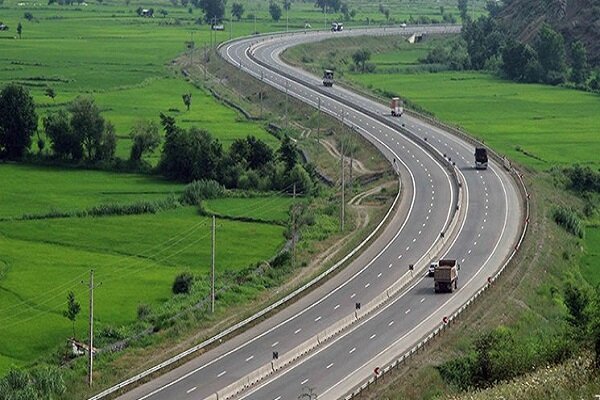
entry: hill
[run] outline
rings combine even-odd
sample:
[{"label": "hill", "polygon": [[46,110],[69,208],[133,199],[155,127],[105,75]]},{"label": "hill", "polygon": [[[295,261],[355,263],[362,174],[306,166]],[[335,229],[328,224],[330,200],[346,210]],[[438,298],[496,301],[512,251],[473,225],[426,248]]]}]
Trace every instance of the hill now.
[{"label": "hill", "polygon": [[505,1],[505,5],[498,15],[498,19],[505,28],[522,40],[529,42],[534,40],[539,29],[544,22],[548,23],[556,30],[562,33],[568,46],[574,41],[580,40],[584,43],[588,53],[588,59],[591,65],[600,66],[600,3],[596,0],[513,0]]}]

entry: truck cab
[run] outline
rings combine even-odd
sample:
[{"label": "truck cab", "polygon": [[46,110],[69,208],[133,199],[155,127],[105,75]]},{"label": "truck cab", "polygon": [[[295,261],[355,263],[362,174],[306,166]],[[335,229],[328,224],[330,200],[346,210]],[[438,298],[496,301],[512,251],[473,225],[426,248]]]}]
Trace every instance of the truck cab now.
[{"label": "truck cab", "polygon": [[339,32],[343,31],[343,24],[341,23],[333,22],[331,27],[331,31],[334,32]]},{"label": "truck cab", "polygon": [[326,69],[325,71],[324,69],[323,80],[323,85],[327,87],[329,87],[333,86],[334,80],[334,71],[332,70]]},{"label": "truck cab", "polygon": [[478,169],[487,169],[488,165],[488,160],[487,149],[482,147],[477,147],[474,154],[475,158],[475,168]]}]

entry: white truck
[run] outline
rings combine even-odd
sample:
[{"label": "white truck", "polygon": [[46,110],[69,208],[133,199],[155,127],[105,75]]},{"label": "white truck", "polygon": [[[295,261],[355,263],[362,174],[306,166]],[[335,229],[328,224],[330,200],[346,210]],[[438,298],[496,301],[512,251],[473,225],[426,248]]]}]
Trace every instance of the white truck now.
[{"label": "white truck", "polygon": [[404,112],[402,100],[401,101],[399,97],[393,97],[390,103],[391,115],[395,117],[399,117],[402,116],[403,112]]}]

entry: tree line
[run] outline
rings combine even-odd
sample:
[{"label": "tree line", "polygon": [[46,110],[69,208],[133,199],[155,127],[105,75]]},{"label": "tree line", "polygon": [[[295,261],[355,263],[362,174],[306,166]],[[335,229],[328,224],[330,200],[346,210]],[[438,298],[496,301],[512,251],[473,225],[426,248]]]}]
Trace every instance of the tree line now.
[{"label": "tree line", "polygon": [[[275,153],[265,142],[251,136],[234,140],[229,149],[225,150],[220,142],[205,130],[194,127],[184,129],[178,126],[173,117],[161,113],[161,124],[165,134],[160,156],[160,161],[154,172],[162,174],[169,179],[184,182],[200,180],[213,180],[229,188],[261,190],[281,190],[295,183],[299,192],[307,194],[312,191],[314,174],[311,168],[306,169],[300,162],[299,153],[295,143],[286,135]],[[43,129],[50,144],[51,158],[60,162],[113,166],[125,162],[115,156],[117,141],[114,125],[103,117],[93,98],[81,95],[65,108],[49,113],[42,118]],[[0,93],[0,159],[19,160],[28,154],[34,135],[38,134],[38,148],[40,152],[45,148],[45,142],[38,133],[38,118],[33,99],[25,87],[9,83]],[[130,135],[132,143],[128,164],[129,168],[151,170],[151,166],[144,160],[144,156],[155,152],[161,145],[160,125],[151,121],[139,121],[131,128]]]},{"label": "tree line", "polygon": [[472,20],[468,14],[466,0],[459,0],[458,4],[463,23],[460,39],[452,42],[448,45],[441,45],[434,48],[420,62],[431,64],[442,64],[452,70],[488,70],[497,72],[501,77],[519,82],[553,84],[569,84],[581,89],[596,91],[600,90],[600,73],[594,73],[587,60],[587,51],[582,41],[575,41],[570,46],[566,46],[564,37],[547,24],[542,25],[535,40],[531,44],[515,39],[494,18],[503,8],[496,2],[488,2],[489,15]]}]

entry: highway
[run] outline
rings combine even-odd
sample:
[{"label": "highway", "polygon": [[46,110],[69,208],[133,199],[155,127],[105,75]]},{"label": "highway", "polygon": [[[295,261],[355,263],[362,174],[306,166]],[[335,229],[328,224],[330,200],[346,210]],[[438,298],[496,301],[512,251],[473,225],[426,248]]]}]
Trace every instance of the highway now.
[{"label": "highway", "polygon": [[[365,304],[379,296],[397,281],[407,276],[409,263],[418,269],[407,287],[385,303],[303,357],[239,394],[236,398],[261,399],[296,399],[305,387],[313,388],[321,400],[341,398],[354,386],[371,375],[375,367],[384,365],[412,346],[475,293],[500,266],[511,252],[519,236],[523,213],[516,184],[500,166],[491,161],[488,171],[474,170],[473,147],[448,133],[409,116],[391,118],[387,107],[337,86],[323,88],[319,78],[282,63],[278,56],[284,48],[305,42],[341,35],[362,35],[364,31],[354,30],[342,33],[316,32],[257,37],[227,43],[220,47],[221,55],[231,63],[269,84],[338,118],[372,142],[397,169],[402,179],[402,196],[389,223],[373,243],[342,271],[306,296],[239,335],[204,353],[183,365],[122,395],[119,399],[215,399],[217,392],[270,363],[274,352],[284,355],[355,312],[358,303]],[[434,294],[432,278],[425,277],[421,270],[432,260],[441,256],[456,258],[461,265],[458,291],[453,294]],[[369,34],[406,34],[414,30],[409,28],[369,30]],[[428,32],[458,29],[454,27],[427,27]],[[455,169],[444,160],[444,156],[456,164]]]}]

